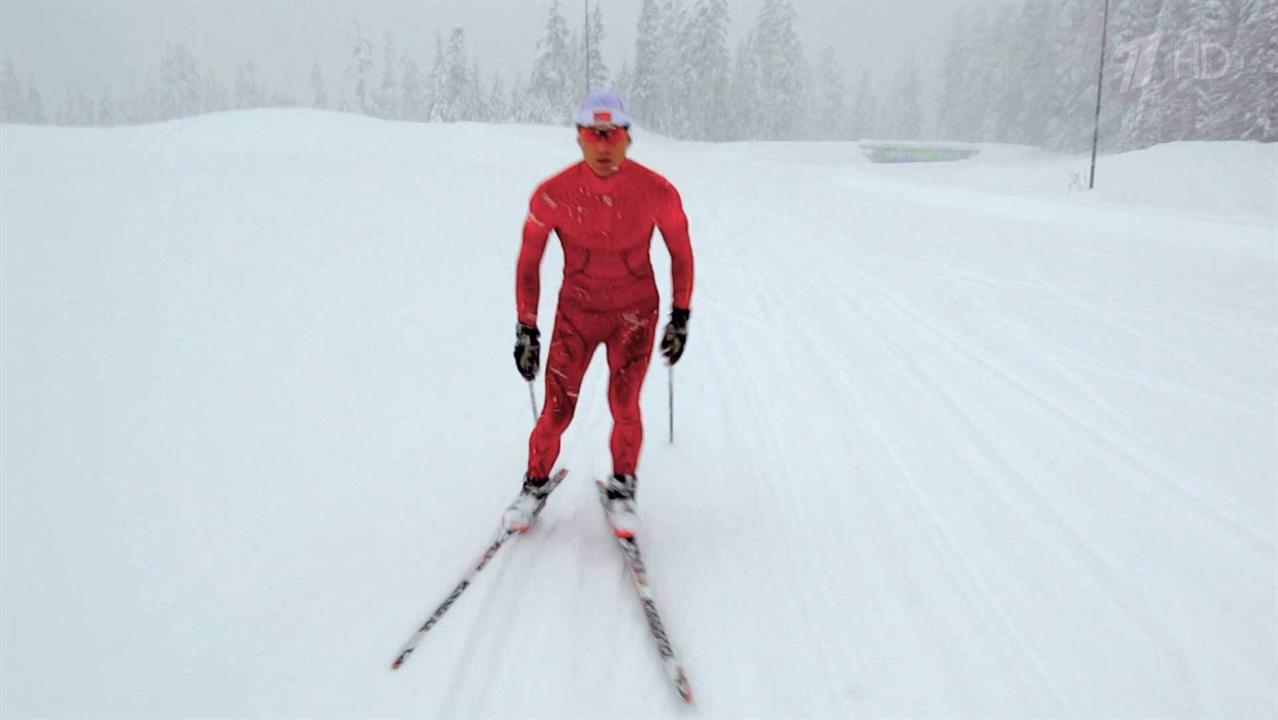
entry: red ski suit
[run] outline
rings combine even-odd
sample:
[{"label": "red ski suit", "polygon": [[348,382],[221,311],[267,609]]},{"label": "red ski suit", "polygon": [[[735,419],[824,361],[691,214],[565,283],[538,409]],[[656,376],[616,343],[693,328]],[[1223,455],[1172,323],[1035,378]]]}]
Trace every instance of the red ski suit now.
[{"label": "red ski suit", "polygon": [[540,264],[550,232],[554,229],[563,247],[564,274],[546,367],[545,404],[529,440],[528,476],[547,478],[559,453],[561,436],[573,417],[582,378],[599,343],[606,345],[609,370],[608,399],[614,423],[610,442],[614,473],[634,474],[643,436],[638,397],[650,360],[658,314],[658,293],[649,254],[654,226],[660,229],[672,259],[673,306],[690,309],[693,275],[693,260],[686,219],[678,192],[664,177],[631,160],[625,160],[610,177],[598,177],[583,160],[541,183],[532,194],[516,271],[517,320],[526,325],[536,325],[539,296]]}]

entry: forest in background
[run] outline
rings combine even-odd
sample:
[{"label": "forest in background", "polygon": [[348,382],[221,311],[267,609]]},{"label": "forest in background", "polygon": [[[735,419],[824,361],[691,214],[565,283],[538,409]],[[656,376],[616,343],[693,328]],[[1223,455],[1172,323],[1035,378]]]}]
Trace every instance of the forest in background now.
[{"label": "forest in background", "polygon": [[[1111,0],[1107,25],[1099,0],[1033,0],[1021,3],[973,4],[956,13],[944,52],[933,68],[907,59],[887,87],[876,87],[867,69],[843,67],[829,46],[812,55],[795,32],[796,9],[790,0],[765,0],[742,42],[728,47],[729,0],[643,0],[633,50],[620,68],[609,68],[600,51],[607,37],[603,7],[593,4],[587,28],[571,28],[557,0],[548,9],[531,68],[513,77],[483,76],[462,26],[437,32],[428,60],[403,50],[390,30],[377,43],[352,19],[347,66],[341,77],[327,77],[316,61],[307,87],[266,87],[253,60],[247,58],[230,80],[220,77],[181,44],[169,44],[155,66],[141,73],[125,92],[67,86],[63,98],[45,99],[38,91],[33,68],[18,68],[6,57],[0,76],[0,122],[101,127],[150,123],[214,112],[265,107],[315,107],[402,121],[568,124],[578,99],[590,88],[613,87],[625,99],[637,125],[675,138],[710,141],[896,139],[1018,143],[1075,153],[1091,146],[1103,25],[1107,29],[1100,137],[1102,150],[1121,151],[1177,140],[1274,140],[1278,135],[1274,96],[1278,94],[1278,0]],[[924,73],[938,90],[935,97],[923,98]]]}]

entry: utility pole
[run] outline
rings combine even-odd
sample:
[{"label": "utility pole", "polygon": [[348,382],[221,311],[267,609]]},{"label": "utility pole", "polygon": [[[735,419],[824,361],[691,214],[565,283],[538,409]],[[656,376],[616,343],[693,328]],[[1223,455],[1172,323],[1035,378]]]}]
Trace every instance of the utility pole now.
[{"label": "utility pole", "polygon": [[1094,189],[1095,168],[1098,144],[1099,130],[1099,121],[1101,109],[1101,99],[1103,87],[1103,73],[1105,61],[1108,19],[1110,0],[1106,0],[1104,9],[1100,56],[1098,75],[1098,83],[1096,103],[1096,108],[1089,177],[1089,190]]},{"label": "utility pole", "polygon": [[[581,0],[581,11],[585,16],[585,92],[581,93],[581,97],[589,96],[590,88],[590,0]],[[1104,0],[1107,4],[1109,0]]]}]

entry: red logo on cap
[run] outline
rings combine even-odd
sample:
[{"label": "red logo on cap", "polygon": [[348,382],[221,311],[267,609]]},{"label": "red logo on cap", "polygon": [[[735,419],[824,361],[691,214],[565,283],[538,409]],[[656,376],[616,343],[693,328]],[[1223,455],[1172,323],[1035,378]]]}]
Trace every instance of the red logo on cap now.
[{"label": "red logo on cap", "polygon": [[601,122],[610,123],[612,120],[612,114],[610,110],[599,109],[601,110],[593,110],[593,120],[596,122]]}]

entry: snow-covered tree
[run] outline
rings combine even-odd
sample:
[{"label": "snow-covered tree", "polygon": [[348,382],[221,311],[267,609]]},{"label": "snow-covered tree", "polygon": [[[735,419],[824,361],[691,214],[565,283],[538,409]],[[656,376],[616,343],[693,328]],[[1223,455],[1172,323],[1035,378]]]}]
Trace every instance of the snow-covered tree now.
[{"label": "snow-covered tree", "polygon": [[759,99],[763,91],[759,83],[758,58],[752,47],[752,38],[747,37],[738,43],[735,54],[731,84],[731,95],[737,108],[730,121],[730,136],[735,139],[756,139],[760,137],[760,122]]},{"label": "snow-covered tree", "polygon": [[434,54],[427,78],[426,88],[427,110],[427,120],[433,122],[441,121],[445,104],[447,68],[442,37],[437,30],[435,37],[435,49]]},{"label": "snow-covered tree", "polygon": [[217,78],[211,68],[206,68],[202,84],[201,102],[204,112],[221,112],[229,109],[227,90]]},{"label": "snow-covered tree", "polygon": [[497,123],[506,123],[510,121],[509,99],[505,92],[499,73],[493,72],[489,96],[486,105],[488,122]]},{"label": "snow-covered tree", "polygon": [[374,114],[379,117],[392,119],[400,117],[399,96],[399,87],[396,81],[395,74],[398,64],[394,34],[388,30],[384,36],[384,50],[383,73],[381,84],[374,95],[375,101]]},{"label": "snow-covered tree", "polygon": [[597,1],[592,7],[586,26],[587,32],[582,54],[587,59],[581,75],[585,78],[586,86],[581,94],[596,89],[601,89],[609,87],[610,72],[603,58],[602,49],[605,36],[605,32],[601,5]]},{"label": "snow-covered tree", "polygon": [[265,95],[258,83],[255,63],[250,62],[245,65],[241,66],[238,73],[236,87],[236,100],[235,105],[237,109],[257,108],[265,105]]},{"label": "snow-covered tree", "polygon": [[947,49],[942,63],[941,74],[941,90],[937,128],[939,137],[955,140],[972,140],[968,117],[969,113],[962,111],[969,105],[972,79],[971,69],[977,49],[973,32],[973,7],[964,5],[955,15],[951,26]]},{"label": "snow-covered tree", "polygon": [[6,57],[3,64],[3,69],[0,73],[0,122],[11,123],[30,122],[26,105],[27,97],[21,82],[18,77],[11,59]]},{"label": "snow-covered tree", "polygon": [[633,114],[632,94],[631,90],[633,83],[633,74],[630,68],[630,64],[628,60],[624,60],[621,69],[618,73],[616,79],[613,83],[613,89],[626,102],[628,110]]},{"label": "snow-covered tree", "polygon": [[922,115],[920,107],[920,87],[917,61],[911,56],[901,67],[896,76],[894,93],[889,115],[890,123],[884,127],[885,134],[893,139],[908,140],[916,140],[921,138],[922,122]]},{"label": "snow-covered tree", "polygon": [[347,79],[351,84],[357,111],[368,114],[373,103],[369,76],[373,67],[371,42],[363,34],[359,23],[355,22],[352,37],[351,60],[346,73]]},{"label": "snow-covered tree", "polygon": [[1049,148],[1073,152],[1083,151],[1090,147],[1095,115],[1096,86],[1104,6],[1088,0],[1061,0],[1055,7],[1052,31],[1048,37],[1053,73],[1052,89],[1045,109],[1048,114],[1046,143]]},{"label": "snow-covered tree", "polygon": [[662,6],[660,10],[661,30],[659,49],[660,64],[665,81],[662,85],[658,128],[675,137],[690,137],[691,126],[695,121],[696,90],[688,70],[692,65],[691,29],[687,9],[682,0],[661,0]]},{"label": "snow-covered tree", "polygon": [[43,100],[35,85],[32,75],[28,73],[27,91],[26,116],[26,122],[34,124],[44,124],[45,118]]},{"label": "snow-covered tree", "polygon": [[1013,130],[1009,141],[1027,144],[1044,144],[1046,135],[1047,110],[1055,81],[1052,71],[1054,60],[1043,46],[1044,41],[1052,32],[1053,5],[1049,2],[1027,2],[1022,7],[1016,31],[1019,52],[1012,59],[1019,71],[1021,91],[1018,96],[1019,106],[1014,107],[1014,117],[1005,123]]},{"label": "snow-covered tree", "polygon": [[851,126],[849,130],[850,137],[857,140],[873,138],[877,133],[878,107],[872,84],[868,70],[863,70],[858,85],[851,113]]},{"label": "snow-covered tree", "polygon": [[110,96],[109,88],[103,90],[97,104],[97,124],[101,126],[113,126],[119,124],[119,119],[116,112],[115,105]]},{"label": "snow-covered tree", "polygon": [[456,27],[451,30],[443,61],[442,80],[438,94],[435,99],[435,119],[446,122],[455,122],[473,117],[474,113],[470,66],[466,51],[465,34],[462,28]]},{"label": "snow-covered tree", "polygon": [[643,0],[638,20],[635,46],[633,72],[630,81],[629,107],[632,117],[640,118],[643,124],[659,129],[663,118],[662,91],[667,79],[664,74],[663,61],[662,23],[657,0]]},{"label": "snow-covered tree", "polygon": [[416,59],[409,55],[404,58],[401,75],[400,100],[401,115],[404,119],[414,121],[422,121],[428,119],[428,101],[427,92],[423,82],[422,71]]},{"label": "snow-covered tree", "polygon": [[1244,0],[1239,13],[1239,28],[1236,45],[1238,50],[1237,68],[1233,81],[1237,89],[1232,96],[1232,101],[1238,104],[1238,124],[1233,138],[1271,142],[1278,140],[1278,100],[1275,96],[1275,90],[1278,86],[1278,3],[1273,0]]},{"label": "snow-covered tree", "polygon": [[748,47],[754,55],[754,69],[758,74],[756,86],[762,90],[757,99],[757,124],[764,139],[783,139],[789,134],[804,91],[803,82],[805,67],[802,47],[794,28],[795,12],[789,0],[765,0],[751,32]]},{"label": "snow-covered tree", "polygon": [[839,140],[847,138],[850,123],[846,104],[843,68],[836,58],[833,47],[826,47],[822,52],[819,68],[820,81],[818,90],[813,93],[811,105],[819,109],[816,115],[817,121],[812,131],[816,139],[831,140]]},{"label": "snow-covered tree", "polygon": [[569,32],[564,18],[559,9],[558,0],[553,0],[548,13],[543,37],[538,43],[539,53],[531,73],[528,90],[531,115],[533,122],[560,124],[567,122],[571,115],[574,104],[572,97],[575,85],[571,76],[573,64],[569,55]]},{"label": "snow-covered tree", "polygon": [[161,69],[158,103],[159,119],[164,120],[190,116],[201,111],[202,83],[196,60],[187,48],[179,44],[169,44],[166,50]]},{"label": "snow-covered tree", "polygon": [[479,122],[486,122],[489,118],[488,99],[484,92],[478,60],[472,60],[470,69],[467,75],[466,96],[466,113],[462,119]]},{"label": "snow-covered tree", "polygon": [[726,140],[730,138],[728,123],[732,101],[730,94],[731,63],[726,41],[728,18],[727,0],[696,0],[692,8],[687,34],[687,65],[684,69],[690,91],[685,101],[689,103],[690,125],[686,130],[686,137],[704,140]]}]

